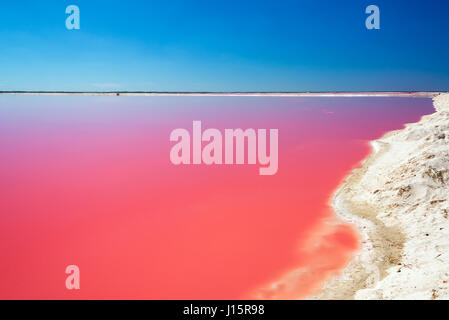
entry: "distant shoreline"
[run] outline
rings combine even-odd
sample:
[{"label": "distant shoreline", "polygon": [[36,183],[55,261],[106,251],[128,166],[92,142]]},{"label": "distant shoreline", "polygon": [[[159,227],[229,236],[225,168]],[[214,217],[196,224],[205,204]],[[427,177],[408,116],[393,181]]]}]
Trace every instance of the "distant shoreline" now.
[{"label": "distant shoreline", "polygon": [[97,92],[77,92],[55,91],[0,91],[0,95],[71,95],[114,96],[227,96],[272,97],[417,97],[432,98],[440,94],[442,92],[359,92],[137,92],[119,91]]}]

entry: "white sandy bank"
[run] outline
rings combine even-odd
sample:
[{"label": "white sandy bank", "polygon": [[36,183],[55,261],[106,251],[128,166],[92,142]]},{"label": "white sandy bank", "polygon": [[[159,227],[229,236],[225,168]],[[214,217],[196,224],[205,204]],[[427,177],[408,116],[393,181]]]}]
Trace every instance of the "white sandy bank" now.
[{"label": "white sandy bank", "polygon": [[362,236],[362,248],[353,260],[345,269],[342,276],[336,277],[325,285],[320,295],[313,298],[328,299],[449,299],[449,124],[449,94],[442,94],[434,98],[435,113],[424,117],[417,123],[407,125],[405,129],[392,132],[373,142],[373,151],[361,168],[354,171],[336,193],[333,200],[333,205],[338,215],[343,219],[356,225]]}]

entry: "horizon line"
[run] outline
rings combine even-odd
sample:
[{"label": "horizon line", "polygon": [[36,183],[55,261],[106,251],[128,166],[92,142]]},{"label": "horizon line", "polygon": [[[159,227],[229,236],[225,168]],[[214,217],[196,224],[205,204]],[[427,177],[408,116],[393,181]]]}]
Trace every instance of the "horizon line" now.
[{"label": "horizon line", "polygon": [[290,97],[321,96],[399,96],[426,97],[433,97],[446,91],[314,91],[294,92],[288,91],[284,92],[280,91],[275,91],[271,92],[265,91],[195,91],[115,91],[44,91],[18,90],[16,91],[0,91],[0,94],[48,95],[94,95],[117,96],[281,96]]}]

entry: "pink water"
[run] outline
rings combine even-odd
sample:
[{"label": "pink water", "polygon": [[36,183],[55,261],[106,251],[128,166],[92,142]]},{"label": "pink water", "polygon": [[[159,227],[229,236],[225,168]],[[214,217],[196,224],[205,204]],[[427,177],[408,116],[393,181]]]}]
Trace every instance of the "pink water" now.
[{"label": "pink water", "polygon": [[[315,291],[326,277],[344,267],[358,246],[357,236],[351,226],[329,224],[334,213],[327,203],[341,181],[369,152],[368,141],[380,137],[384,132],[399,128],[433,111],[431,99],[410,98],[174,97],[32,96],[0,96],[0,298],[125,299],[232,299],[261,297],[272,298],[302,298]],[[191,128],[193,120],[201,120],[204,128],[279,128],[279,170],[275,176],[260,176],[255,165],[213,166],[173,166],[170,161],[170,131],[176,128]],[[72,264],[79,266],[81,273],[81,289],[69,291],[65,286],[65,267]],[[294,269],[304,269],[306,276],[294,280],[288,288],[264,289]]]}]

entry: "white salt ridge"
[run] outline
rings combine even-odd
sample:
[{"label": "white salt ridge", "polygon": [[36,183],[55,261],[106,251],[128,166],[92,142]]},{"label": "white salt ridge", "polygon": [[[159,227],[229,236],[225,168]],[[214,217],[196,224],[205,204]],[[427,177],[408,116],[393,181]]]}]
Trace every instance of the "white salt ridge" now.
[{"label": "white salt ridge", "polygon": [[344,220],[356,225],[362,237],[361,249],[340,275],[335,277],[324,286],[321,294],[313,298],[328,299],[449,299],[449,293],[449,94],[445,93],[434,98],[435,113],[423,117],[419,122],[407,125],[404,129],[392,132],[372,143],[373,151],[361,168],[354,171],[336,193],[333,199],[333,205],[338,216]]}]

